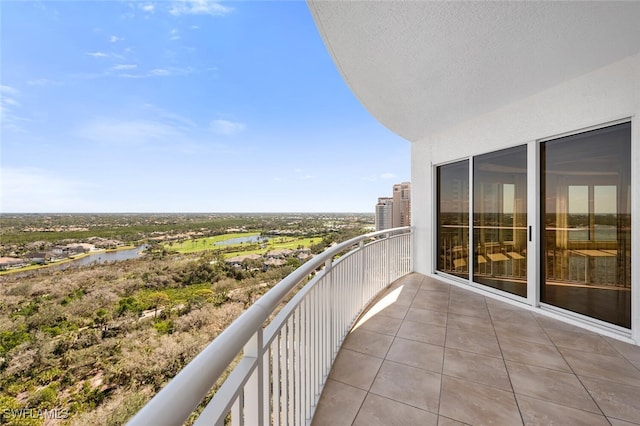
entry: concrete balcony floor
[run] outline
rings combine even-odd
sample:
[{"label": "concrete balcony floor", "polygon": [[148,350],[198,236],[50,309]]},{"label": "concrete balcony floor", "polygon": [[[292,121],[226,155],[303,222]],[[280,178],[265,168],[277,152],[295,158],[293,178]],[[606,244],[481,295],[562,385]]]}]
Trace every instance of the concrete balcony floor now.
[{"label": "concrete balcony floor", "polygon": [[640,424],[640,348],[572,326],[506,303],[417,274],[411,274],[394,283],[360,321],[346,339],[336,360],[314,417],[313,425],[457,425],[464,424],[611,425],[616,426]]}]

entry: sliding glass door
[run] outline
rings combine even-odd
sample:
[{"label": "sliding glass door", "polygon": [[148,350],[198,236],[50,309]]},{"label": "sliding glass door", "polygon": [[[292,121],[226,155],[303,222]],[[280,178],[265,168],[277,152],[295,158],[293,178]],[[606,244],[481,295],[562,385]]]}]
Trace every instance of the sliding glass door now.
[{"label": "sliding glass door", "polygon": [[474,157],[473,162],[473,234],[474,256],[473,281],[521,296],[527,297],[527,146],[519,146],[512,148]]},{"label": "sliding glass door", "polygon": [[542,227],[541,261],[542,267],[541,302],[559,307],[627,328],[631,325],[631,123],[625,123],[545,142],[541,145]]},{"label": "sliding glass door", "polygon": [[[537,142],[472,157],[468,159],[436,167],[437,209],[437,271],[526,298],[528,286],[539,282],[540,302],[626,328],[631,328],[631,123],[624,123],[542,142]],[[532,227],[527,218],[538,215],[532,208],[540,209],[539,243],[530,243]],[[533,152],[534,144],[539,150],[539,170],[528,170],[527,152]],[[540,271],[530,278],[532,271],[527,269],[528,259],[533,255],[538,256]],[[539,196],[538,206],[527,206],[529,184]],[[528,250],[530,244],[536,244],[536,250]],[[473,214],[470,224],[470,207]]]}]

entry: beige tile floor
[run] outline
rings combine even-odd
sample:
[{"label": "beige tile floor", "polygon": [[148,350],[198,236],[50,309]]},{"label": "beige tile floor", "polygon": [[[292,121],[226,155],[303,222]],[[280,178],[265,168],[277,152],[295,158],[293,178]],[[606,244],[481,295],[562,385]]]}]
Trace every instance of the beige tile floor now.
[{"label": "beige tile floor", "polygon": [[358,323],[343,344],[327,382],[313,420],[313,425],[513,425],[640,425],[640,347],[609,338],[418,274],[410,274],[392,285],[387,292]]}]

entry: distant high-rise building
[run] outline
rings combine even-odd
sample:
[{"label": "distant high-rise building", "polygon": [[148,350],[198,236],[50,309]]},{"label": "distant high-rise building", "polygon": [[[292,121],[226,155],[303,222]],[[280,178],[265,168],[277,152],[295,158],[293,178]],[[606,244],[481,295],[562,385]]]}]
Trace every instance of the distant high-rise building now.
[{"label": "distant high-rise building", "polygon": [[411,223],[411,195],[410,197],[411,188],[409,182],[403,182],[403,183],[393,185],[393,228],[398,227],[409,226]]},{"label": "distant high-rise building", "polygon": [[376,206],[375,213],[375,220],[376,230],[389,229],[393,227],[393,198],[389,197],[379,197]]},{"label": "distant high-rise building", "polygon": [[409,182],[404,182],[393,186],[393,197],[379,197],[376,206],[376,230],[380,230],[411,225],[411,191]]}]

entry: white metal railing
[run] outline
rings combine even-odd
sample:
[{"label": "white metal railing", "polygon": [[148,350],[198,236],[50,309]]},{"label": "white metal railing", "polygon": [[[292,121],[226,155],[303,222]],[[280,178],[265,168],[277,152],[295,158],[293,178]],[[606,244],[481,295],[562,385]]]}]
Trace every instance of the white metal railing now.
[{"label": "white metal railing", "polygon": [[[145,425],[180,425],[188,418],[241,351],[241,359],[197,419],[195,425],[211,424],[222,425],[230,419],[233,425],[301,425],[310,423],[328,375],[344,339],[361,312],[376,295],[394,281],[412,271],[412,234],[409,226],[366,234],[337,245],[308,261],[280,282],[258,300],[215,339],[139,412],[128,424],[132,426]],[[282,308],[271,322],[265,324],[287,295],[323,265],[322,269]],[[346,250],[350,251],[334,260]]]}]

